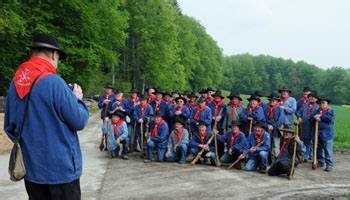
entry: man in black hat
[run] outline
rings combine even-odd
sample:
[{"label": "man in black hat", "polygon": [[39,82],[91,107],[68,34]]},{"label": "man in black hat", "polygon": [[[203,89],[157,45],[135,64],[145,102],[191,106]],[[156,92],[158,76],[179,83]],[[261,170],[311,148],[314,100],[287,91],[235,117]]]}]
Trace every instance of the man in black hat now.
[{"label": "man in black hat", "polygon": [[204,97],[206,100],[208,96],[207,90],[206,89],[202,89],[199,91],[200,97]]},{"label": "man in black hat", "polygon": [[207,92],[207,96],[206,101],[207,101],[207,105],[213,100],[214,100],[213,94],[214,96],[215,90],[213,88],[209,87],[208,87],[206,91]]},{"label": "man in black hat", "polygon": [[240,114],[244,109],[244,107],[241,101],[242,101],[242,98],[241,98],[239,93],[234,91],[232,91],[229,96],[226,97],[230,99],[230,101],[227,105],[226,110],[226,116],[224,120],[223,125],[224,129],[226,129],[230,127],[232,121],[235,121],[241,124]]},{"label": "man in black hat", "polygon": [[188,107],[187,106],[186,100],[185,98],[180,96],[175,99],[176,105],[174,105],[171,107],[169,116],[170,118],[170,128],[171,130],[174,129],[174,122],[181,116],[186,119],[186,120],[190,118],[190,111]]},{"label": "man in black hat", "polygon": [[119,154],[120,148],[121,150],[120,146],[122,146],[122,151],[121,155],[123,159],[127,160],[128,158],[127,154],[128,152],[129,138],[128,134],[129,135],[126,122],[125,121],[126,114],[125,112],[120,110],[117,110],[113,112],[110,120],[106,119],[108,122],[103,125],[102,129],[105,134],[108,135],[108,149],[111,153],[110,157],[113,158],[117,158]]},{"label": "man in black hat", "polygon": [[109,114],[111,114],[116,110],[120,110],[126,112],[127,107],[126,102],[126,100],[124,98],[124,92],[122,90],[118,89],[114,91],[115,97],[115,99],[109,102],[108,107]]},{"label": "man in black hat", "polygon": [[[140,148],[141,146],[141,137],[144,137],[144,135],[146,131],[146,125],[150,123],[153,119],[153,114],[154,114],[152,106],[150,106],[147,102],[147,97],[144,95],[140,95],[139,101],[140,99],[140,104],[137,105],[134,110],[132,122],[135,123],[136,123],[135,137],[134,141],[132,141],[134,145],[133,148],[134,151],[140,151],[137,149],[137,145],[138,143]],[[141,124],[142,126],[143,133],[141,133]]]},{"label": "man in black hat", "polygon": [[125,110],[127,114],[126,120],[129,134],[129,150],[132,151],[133,151],[132,142],[132,133],[134,132],[133,127],[134,129],[134,123],[131,119],[133,118],[133,113],[136,106],[137,105],[139,104],[138,92],[136,88],[132,88],[130,91],[130,96],[125,101]]},{"label": "man in black hat", "polygon": [[260,99],[259,106],[263,108],[264,111],[264,113],[267,107],[267,103],[263,102],[264,101],[260,98],[264,96],[262,94],[260,91],[255,91],[250,95],[253,95],[259,97]]},{"label": "man in black hat", "polygon": [[50,199],[53,197],[59,199],[81,199],[80,184],[80,177],[82,174],[82,156],[77,133],[85,127],[88,121],[89,115],[88,109],[82,100],[83,96],[81,86],[74,84],[71,90],[63,79],[56,74],[56,70],[58,66],[58,61],[66,58],[66,54],[60,49],[57,39],[53,36],[48,34],[35,34],[29,51],[30,59],[20,65],[15,74],[9,89],[5,112],[4,129],[10,139],[14,142],[18,141],[19,134],[21,135],[20,142],[26,173],[24,179],[26,190],[30,199]]},{"label": "man in black hat", "polygon": [[260,105],[260,101],[261,101],[260,97],[259,97],[255,95],[251,95],[247,100],[249,101],[249,105],[244,109],[240,115],[241,121],[242,119],[242,124],[245,135],[248,136],[249,132],[251,128],[252,123],[256,122],[260,122],[262,124],[266,124],[265,114],[264,113],[263,109]]},{"label": "man in black hat", "polygon": [[268,171],[268,175],[273,176],[275,176],[285,174],[289,177],[291,170],[291,160],[293,159],[294,147],[294,140],[296,141],[297,147],[296,158],[295,163],[295,167],[298,165],[299,161],[303,159],[303,154],[305,153],[306,149],[303,143],[295,133],[292,128],[287,126],[286,128],[280,129],[283,133],[283,141],[282,146],[278,155],[276,159],[272,164],[269,170]]},{"label": "man in black hat", "polygon": [[193,92],[189,95],[188,106],[188,107],[190,111],[191,112],[194,107],[197,106],[197,102],[198,96]]},{"label": "man in black hat", "polygon": [[198,100],[198,105],[192,110],[190,120],[191,126],[191,130],[195,130],[197,127],[199,122],[201,121],[206,123],[206,126],[208,130],[208,132],[211,131],[212,114],[211,110],[206,104],[206,100],[204,97],[200,97]]},{"label": "man in black hat", "polygon": [[319,101],[320,105],[320,109],[317,111],[316,115],[313,116],[315,120],[319,122],[319,138],[318,142],[317,155],[318,167],[324,167],[324,163],[326,166],[325,171],[329,172],[332,171],[333,167],[333,149],[334,129],[335,115],[334,111],[329,105],[330,101],[329,99],[324,97],[320,97]]},{"label": "man in black hat", "polygon": [[[253,171],[258,170],[262,173],[266,173],[267,166],[268,162],[268,157],[270,150],[271,143],[271,139],[268,133],[264,130],[265,126],[265,124],[260,122],[256,122],[254,126],[254,130],[247,138],[246,143],[245,150],[249,150],[247,157],[248,160],[246,164],[246,171]],[[260,143],[262,144],[258,147],[255,146]],[[239,157],[243,158],[243,154]]]},{"label": "man in black hat", "polygon": [[[232,121],[230,126],[231,128],[223,135],[218,135],[218,140],[223,143],[226,143],[227,150],[224,154],[220,159],[221,163],[230,163],[238,159],[239,155],[243,154],[245,142],[245,137],[243,132],[241,132],[241,125],[240,123],[236,121]],[[239,162],[235,167],[240,169],[241,165]]]},{"label": "man in black hat", "polygon": [[[212,127],[217,129],[219,135],[221,135],[224,133],[224,129],[223,122],[226,116],[226,109],[225,98],[222,94],[220,90],[217,90],[213,95],[214,99],[210,102],[209,101],[209,105],[208,105],[211,110],[212,114]],[[223,143],[219,141],[217,144],[218,148],[218,155],[221,157],[224,153],[224,147],[225,149],[224,143]],[[213,126],[216,124],[216,127]]]},{"label": "man in black hat", "polygon": [[154,113],[158,111],[162,113],[163,119],[167,121],[168,123],[169,115],[169,107],[163,100],[163,93],[159,90],[158,90],[155,92],[156,98],[150,102],[151,107],[152,106]]},{"label": "man in black hat", "polygon": [[186,123],[187,125],[187,120],[184,116],[180,115],[175,122],[175,127],[172,132],[171,132],[169,137],[167,150],[166,157],[168,161],[178,161],[180,165],[181,164],[185,164],[187,152],[189,140],[189,134],[187,130],[185,128]]},{"label": "man in black hat", "polygon": [[298,125],[301,125],[300,134],[300,136],[302,140],[306,147],[306,151],[304,161],[307,162],[307,160],[312,160],[313,156],[313,143],[315,127],[313,116],[316,115],[319,109],[318,99],[319,99],[317,92],[318,91],[312,90],[308,95],[308,99],[309,97],[308,103],[304,104],[304,106],[296,112],[297,120]]},{"label": "man in black hat", "polygon": [[146,89],[147,95],[147,103],[149,103],[155,99],[156,98],[155,94],[157,90],[157,89],[153,87],[150,87]]},{"label": "man in black hat", "polygon": [[163,162],[165,158],[165,155],[167,147],[169,133],[169,129],[167,124],[163,117],[162,113],[160,111],[156,111],[154,115],[154,121],[152,121],[150,130],[152,131],[145,137],[147,137],[148,153],[148,158],[143,162],[147,163],[153,161],[153,153],[156,149],[157,153],[157,158],[158,162]]},{"label": "man in black hat", "polygon": [[283,127],[284,117],[284,111],[279,108],[279,104],[280,98],[279,100],[278,94],[273,92],[267,97],[269,101],[269,105],[268,103],[265,113],[265,114],[267,125],[267,129],[272,139],[272,143],[271,148],[272,146],[272,152],[271,152],[274,159],[276,159],[279,153],[280,145],[280,137],[281,135],[279,131],[279,128]]},{"label": "man in black hat", "polygon": [[303,95],[302,96],[297,102],[297,112],[301,109],[302,109],[305,104],[309,102],[309,100],[308,96],[311,92],[311,91],[310,87],[304,87],[303,91]]},{"label": "man in black hat", "polygon": [[289,95],[293,92],[285,86],[281,89],[277,91],[280,93],[280,107],[284,112],[284,125],[293,126],[293,115],[296,111],[297,107],[297,103],[295,99]]}]

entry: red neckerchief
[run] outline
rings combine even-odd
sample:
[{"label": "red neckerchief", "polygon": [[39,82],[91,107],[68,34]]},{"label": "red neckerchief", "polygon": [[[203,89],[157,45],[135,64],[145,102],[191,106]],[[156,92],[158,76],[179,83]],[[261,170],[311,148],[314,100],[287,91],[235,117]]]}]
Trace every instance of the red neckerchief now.
[{"label": "red neckerchief", "polygon": [[207,131],[205,130],[204,134],[199,133],[201,134],[200,135],[201,144],[205,144],[205,139],[207,136]]},{"label": "red neckerchief", "polygon": [[280,97],[280,103],[282,106],[285,102],[286,101],[290,98],[289,94],[288,96],[284,97],[286,98]]},{"label": "red neckerchief", "polygon": [[236,105],[231,102],[228,103],[228,104],[231,108],[230,116],[232,120],[233,121],[234,121],[236,109],[242,106],[242,103],[240,102],[239,101]]},{"label": "red neckerchief", "polygon": [[177,111],[181,111],[186,107],[183,105],[181,106],[177,105],[175,110]]},{"label": "red neckerchief", "polygon": [[235,139],[240,133],[240,131],[236,131],[238,132],[231,132],[230,137],[230,148],[234,143]]},{"label": "red neckerchief", "polygon": [[262,140],[263,135],[264,137],[264,130],[262,130],[260,131],[261,135],[259,135],[255,133],[254,134],[254,138],[256,142],[256,144],[259,144]]},{"label": "red neckerchief", "polygon": [[181,130],[179,131],[175,129],[174,134],[175,132],[175,140],[177,144],[179,141],[180,141],[182,133],[183,133],[184,129],[185,128],[181,128]]},{"label": "red neckerchief", "polygon": [[156,98],[156,96],[152,94],[150,95],[148,95],[147,99],[147,103],[149,103]]},{"label": "red neckerchief", "polygon": [[270,119],[273,119],[273,113],[275,109],[279,107],[279,104],[277,103],[273,106],[272,107],[269,103],[267,109],[267,114]]},{"label": "red neckerchief", "polygon": [[163,99],[163,101],[167,104],[169,104],[171,102],[170,99]]},{"label": "red neckerchief", "polygon": [[206,101],[208,104],[213,101],[213,97],[208,96],[207,98],[206,96]]},{"label": "red neckerchief", "polygon": [[157,124],[154,120],[154,127],[152,131],[152,136],[153,138],[158,136],[158,127],[160,127],[164,122],[164,121],[162,118],[161,121],[158,123]]},{"label": "red neckerchief", "polygon": [[189,109],[192,110],[193,108],[193,107],[197,106],[197,100],[195,99],[191,100],[193,101],[189,100],[188,106],[189,104]]},{"label": "red neckerchief", "polygon": [[223,105],[225,101],[225,99],[222,99],[218,102],[214,100],[211,102],[214,104],[215,108],[215,112],[214,113],[216,117],[219,113],[219,106]]},{"label": "red neckerchief", "polygon": [[134,98],[130,97],[129,99],[132,103],[134,105],[138,102],[139,98],[138,97]]},{"label": "red neckerchief", "polygon": [[159,111],[160,107],[161,101],[154,100],[155,104],[154,112]]},{"label": "red neckerchief", "polygon": [[329,110],[330,108],[328,105],[327,107],[321,108],[319,110],[319,114],[321,114],[321,115]]},{"label": "red neckerchief", "polygon": [[117,137],[117,139],[120,135],[120,134],[118,129],[120,125],[123,125],[121,124],[125,121],[124,120],[120,118],[116,123],[112,122],[113,124],[114,129],[114,133]]},{"label": "red neckerchief", "polygon": [[205,106],[201,107],[198,105],[197,107],[196,105],[196,110],[197,108],[195,115],[194,116],[194,120],[199,120],[200,113],[208,107],[209,106],[203,105]]},{"label": "red neckerchief", "polygon": [[311,103],[311,101],[308,106],[307,113],[308,117],[309,115],[310,117],[312,110],[316,104],[315,102]]},{"label": "red neckerchief", "polygon": [[42,58],[38,57],[34,57],[29,60],[21,64],[17,70],[14,76],[13,80],[16,91],[20,99],[23,99],[30,91],[32,85],[36,77],[40,74],[41,74],[37,81],[41,80],[41,79],[50,74],[56,74],[56,70],[52,64],[48,61]]},{"label": "red neckerchief", "polygon": [[303,96],[301,99],[302,106],[309,102],[308,98]]},{"label": "red neckerchief", "polygon": [[147,103],[143,104],[145,105],[139,104],[139,106],[141,110],[141,117],[145,116],[144,115],[144,112],[146,108],[147,108],[149,104]]},{"label": "red neckerchief", "polygon": [[284,139],[283,142],[282,146],[280,150],[280,152],[278,156],[278,158],[281,158],[284,154],[286,150],[287,145],[290,141],[290,139]]},{"label": "red neckerchief", "polygon": [[249,105],[248,108],[249,113],[252,113],[253,112],[260,107],[259,105],[252,107],[254,106]]}]

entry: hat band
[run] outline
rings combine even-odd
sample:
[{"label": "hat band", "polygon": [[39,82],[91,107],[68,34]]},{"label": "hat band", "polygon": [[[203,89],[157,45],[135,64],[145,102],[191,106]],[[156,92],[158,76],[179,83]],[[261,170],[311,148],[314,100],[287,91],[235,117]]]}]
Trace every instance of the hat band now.
[{"label": "hat band", "polygon": [[32,45],[32,47],[43,48],[47,48],[51,49],[60,50],[58,47],[47,43],[37,42],[33,42]]}]

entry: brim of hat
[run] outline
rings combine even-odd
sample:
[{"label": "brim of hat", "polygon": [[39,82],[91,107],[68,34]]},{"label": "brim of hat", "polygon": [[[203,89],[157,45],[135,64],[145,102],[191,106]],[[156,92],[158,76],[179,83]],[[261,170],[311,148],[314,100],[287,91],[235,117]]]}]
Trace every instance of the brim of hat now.
[{"label": "brim of hat", "polygon": [[215,95],[212,97],[216,98],[214,97],[219,97],[223,99],[224,98],[226,98],[224,96],[220,95]]},{"label": "brim of hat", "polygon": [[239,99],[241,102],[242,100],[242,98],[238,96],[227,96],[227,98],[231,99],[235,97]]},{"label": "brim of hat", "polygon": [[279,131],[286,132],[295,133],[295,131],[290,129],[285,129],[281,128],[283,129],[279,129]]},{"label": "brim of hat", "polygon": [[259,102],[262,100],[259,98],[247,98],[248,101],[255,100],[257,100]]},{"label": "brim of hat", "polygon": [[280,101],[280,99],[276,97],[270,98],[268,97],[269,102],[270,101],[273,100]]},{"label": "brim of hat", "polygon": [[186,105],[187,101],[185,98],[181,97],[179,97],[175,98],[175,100],[177,103],[179,99],[180,101],[180,99],[184,101],[184,105],[185,103]]},{"label": "brim of hat", "polygon": [[287,92],[292,93],[292,91],[288,89],[281,89],[277,91],[280,93],[284,91],[289,91]]},{"label": "brim of hat", "polygon": [[30,48],[35,48],[50,49],[58,51],[59,55],[59,60],[63,60],[67,58],[67,54],[65,52],[58,48],[52,45],[44,43],[35,43],[31,45]]}]

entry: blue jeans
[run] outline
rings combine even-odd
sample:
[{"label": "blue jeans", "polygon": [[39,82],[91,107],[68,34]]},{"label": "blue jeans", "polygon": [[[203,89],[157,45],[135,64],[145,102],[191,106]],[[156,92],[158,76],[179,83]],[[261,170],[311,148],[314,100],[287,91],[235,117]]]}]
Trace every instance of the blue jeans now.
[{"label": "blue jeans", "polygon": [[306,151],[304,155],[304,159],[307,160],[308,158],[312,159],[313,155],[312,156],[313,150],[313,142],[311,138],[303,138],[302,140],[306,148]]},{"label": "blue jeans", "polygon": [[240,154],[239,150],[233,150],[231,156],[227,150],[220,159],[220,162],[225,163],[231,163],[237,160],[239,156],[241,153]]},{"label": "blue jeans", "polygon": [[333,140],[321,141],[321,139],[318,143],[317,153],[317,157],[318,163],[322,164],[325,163],[327,167],[333,167]]},{"label": "blue jeans", "polygon": [[166,149],[167,148],[159,148],[157,143],[153,142],[154,141],[150,141],[147,143],[148,147],[148,158],[149,160],[153,160],[153,153],[156,149],[157,153],[157,158],[159,162],[163,162],[165,157]]},{"label": "blue jeans", "polygon": [[247,163],[246,164],[246,171],[254,171],[258,168],[262,169],[266,169],[267,167],[268,157],[269,153],[266,151],[260,151],[257,156],[253,158],[249,158]]},{"label": "blue jeans", "polygon": [[281,138],[276,136],[274,137],[272,137],[272,152],[271,152],[275,160],[276,160],[279,154],[280,150],[280,142]]},{"label": "blue jeans", "polygon": [[[120,142],[123,148],[121,154],[122,156],[126,156],[128,152],[128,144],[129,146],[128,138],[126,138],[126,139]],[[112,149],[112,157],[116,157],[114,158],[118,157],[120,149],[120,145],[116,145],[114,142],[115,146],[115,149]]]},{"label": "blue jeans", "polygon": [[187,150],[188,148],[186,144],[179,144],[176,148],[176,152],[173,150],[172,150],[168,159],[170,161],[177,161],[182,160],[180,161],[185,161],[186,159]]},{"label": "blue jeans", "polygon": [[[115,144],[115,142],[117,139],[114,133],[109,133],[109,134],[108,138],[110,147],[109,150],[115,151],[117,154],[117,156],[120,150],[120,146]],[[128,137],[123,140],[119,142],[122,144],[123,148],[122,155],[127,155],[128,151],[129,142],[129,138]]]}]

